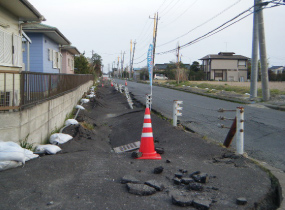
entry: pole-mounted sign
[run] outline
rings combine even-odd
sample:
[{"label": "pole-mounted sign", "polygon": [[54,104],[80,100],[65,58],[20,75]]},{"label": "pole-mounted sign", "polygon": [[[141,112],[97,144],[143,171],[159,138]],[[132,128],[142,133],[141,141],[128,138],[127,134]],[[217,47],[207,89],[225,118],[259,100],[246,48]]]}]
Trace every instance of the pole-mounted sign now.
[{"label": "pole-mounted sign", "polygon": [[151,43],[148,50],[147,59],[147,63],[149,75],[150,84],[151,88],[151,96],[152,94],[152,83],[153,67],[153,46]]}]

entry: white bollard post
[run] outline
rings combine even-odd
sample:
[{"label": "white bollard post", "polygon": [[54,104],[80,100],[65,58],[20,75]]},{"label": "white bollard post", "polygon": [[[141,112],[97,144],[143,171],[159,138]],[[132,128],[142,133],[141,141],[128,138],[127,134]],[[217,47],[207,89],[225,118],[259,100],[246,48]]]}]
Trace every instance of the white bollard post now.
[{"label": "white bollard post", "polygon": [[182,113],[180,112],[183,108],[184,107],[179,106],[183,104],[183,101],[174,100],[173,103],[173,126],[175,126],[176,128],[177,124],[177,118],[178,116],[182,116]]},{"label": "white bollard post", "polygon": [[236,118],[237,122],[236,127],[236,149],[238,154],[243,154],[244,152],[244,108],[242,107],[237,107],[236,114]]},{"label": "white bollard post", "polygon": [[173,103],[173,126],[175,126],[176,128],[177,124],[177,118],[176,111],[177,113],[176,108],[176,104],[177,100],[174,100]]}]

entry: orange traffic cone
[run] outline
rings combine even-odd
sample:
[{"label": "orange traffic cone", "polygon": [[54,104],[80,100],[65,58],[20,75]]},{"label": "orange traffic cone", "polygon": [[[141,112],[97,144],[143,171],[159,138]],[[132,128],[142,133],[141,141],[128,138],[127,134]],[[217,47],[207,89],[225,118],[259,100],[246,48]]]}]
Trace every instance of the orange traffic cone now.
[{"label": "orange traffic cone", "polygon": [[111,82],[111,87],[113,87],[113,82]]},{"label": "orange traffic cone", "polygon": [[125,79],[125,86],[127,86],[127,81]]},{"label": "orange traffic cone", "polygon": [[153,136],[152,126],[151,121],[150,112],[149,108],[146,108],[144,118],[143,130],[142,131],[141,142],[139,152],[143,153],[142,154],[142,156],[136,159],[161,159],[161,157],[155,150]]}]

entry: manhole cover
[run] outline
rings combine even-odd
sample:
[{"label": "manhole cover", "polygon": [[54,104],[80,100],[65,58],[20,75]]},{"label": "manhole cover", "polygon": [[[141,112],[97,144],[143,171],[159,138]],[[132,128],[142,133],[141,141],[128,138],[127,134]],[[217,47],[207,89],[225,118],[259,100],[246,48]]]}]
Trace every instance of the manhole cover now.
[{"label": "manhole cover", "polygon": [[137,149],[140,147],[140,141],[139,141],[125,145],[114,148],[114,150],[116,153],[120,153],[129,151]]}]

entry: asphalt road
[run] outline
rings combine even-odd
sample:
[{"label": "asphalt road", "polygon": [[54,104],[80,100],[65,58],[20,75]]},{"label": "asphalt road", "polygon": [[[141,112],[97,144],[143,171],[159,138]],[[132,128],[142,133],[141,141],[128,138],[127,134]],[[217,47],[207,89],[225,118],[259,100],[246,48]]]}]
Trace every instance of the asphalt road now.
[{"label": "asphalt road", "polygon": [[[172,112],[173,100],[183,100],[183,116],[178,118],[182,123],[194,131],[204,136],[204,138],[211,139],[223,143],[229,129],[225,128],[222,129],[218,127],[218,124],[223,124],[229,128],[232,122],[231,120],[223,121],[218,119],[219,116],[223,116],[229,118],[235,118],[235,112],[228,112],[220,113],[216,111],[220,108],[234,110],[239,106],[243,106],[245,110],[245,143],[245,152],[250,156],[265,162],[275,167],[285,171],[285,112],[270,109],[260,104],[243,105],[236,103],[215,99],[198,95],[175,90],[156,86],[153,86],[153,100],[152,107],[167,117],[172,119]],[[132,82],[128,82],[129,91],[133,94],[135,98],[145,104],[145,95],[150,93],[150,85]],[[120,80],[115,81],[124,85],[124,81]],[[235,148],[235,141],[233,141],[231,146]]]}]

